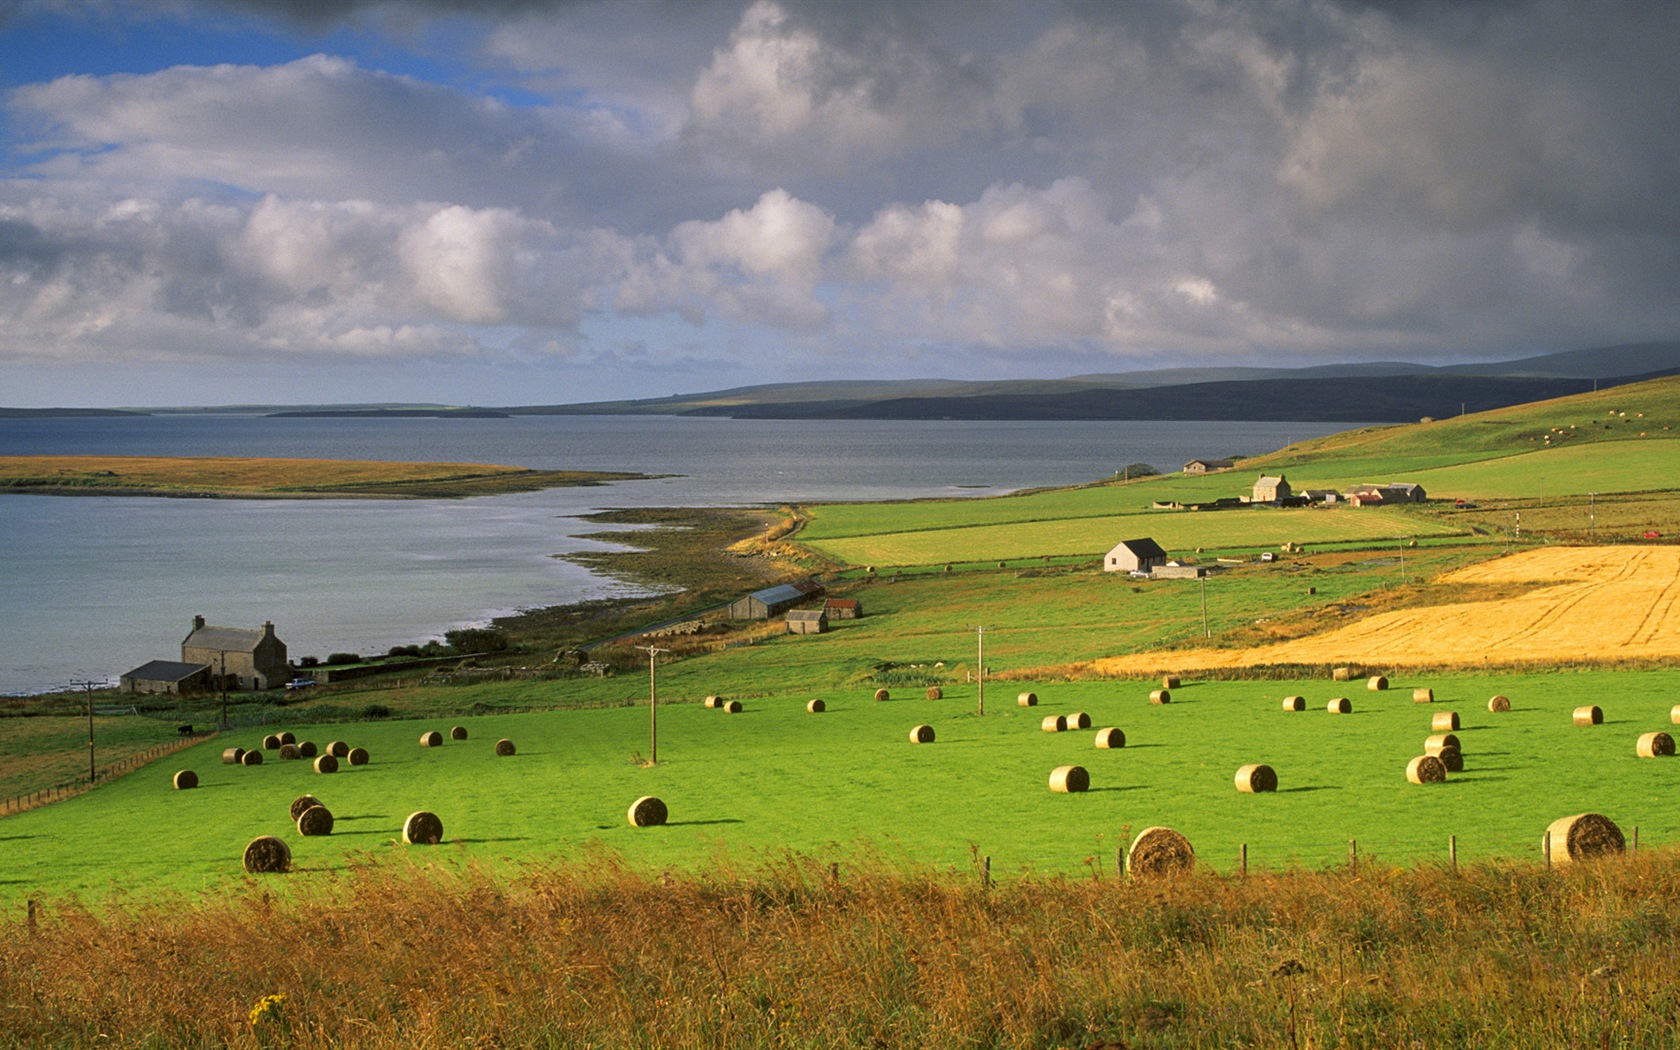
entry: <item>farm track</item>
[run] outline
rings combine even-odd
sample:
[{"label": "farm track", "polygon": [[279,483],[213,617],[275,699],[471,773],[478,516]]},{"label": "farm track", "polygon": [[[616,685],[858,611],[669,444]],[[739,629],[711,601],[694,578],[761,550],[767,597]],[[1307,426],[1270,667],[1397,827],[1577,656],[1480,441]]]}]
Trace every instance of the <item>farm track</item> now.
[{"label": "farm track", "polygon": [[1446,574],[1437,582],[1455,584],[1548,583],[1518,597],[1409,609],[1375,615],[1355,624],[1303,638],[1242,650],[1200,650],[1135,654],[1095,661],[1090,669],[1103,674],[1295,664],[1361,663],[1373,666],[1479,666],[1489,663],[1609,662],[1680,659],[1680,548],[1620,547],[1534,549]]}]

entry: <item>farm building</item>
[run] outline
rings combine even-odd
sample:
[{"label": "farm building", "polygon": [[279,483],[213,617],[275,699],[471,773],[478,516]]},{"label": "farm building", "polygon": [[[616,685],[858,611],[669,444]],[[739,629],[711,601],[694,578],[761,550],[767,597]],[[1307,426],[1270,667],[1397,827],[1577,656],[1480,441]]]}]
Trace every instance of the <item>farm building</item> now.
[{"label": "farm building", "polygon": [[729,615],[732,620],[767,619],[782,614],[809,597],[822,593],[822,586],[808,580],[795,584],[785,584],[760,590],[731,602]]},{"label": "farm building", "polygon": [[1315,504],[1333,504],[1343,500],[1343,496],[1338,491],[1331,489],[1305,489],[1300,494],[1309,502]]},{"label": "farm building", "polygon": [[1428,498],[1423,486],[1413,483],[1391,483],[1377,484],[1367,484],[1358,486],[1349,493],[1350,503],[1356,497],[1366,498],[1375,497],[1366,501],[1374,505],[1380,505],[1423,502]]},{"label": "farm building", "polygon": [[1262,476],[1255,482],[1252,492],[1252,503],[1273,503],[1288,499],[1293,495],[1292,489],[1284,476]]},{"label": "farm building", "polygon": [[153,660],[120,676],[120,690],[126,693],[179,695],[210,690],[213,685],[211,668],[205,664],[160,660]]},{"label": "farm building", "polygon": [[864,616],[860,600],[847,598],[830,598],[825,601],[824,608],[830,620],[843,619],[856,619]]},{"label": "farm building", "polygon": [[1167,553],[1153,538],[1139,538],[1121,541],[1105,555],[1103,565],[1104,571],[1119,572],[1149,572],[1154,566],[1166,563]]},{"label": "farm building", "polygon": [[1156,565],[1150,569],[1150,575],[1152,579],[1194,579],[1206,577],[1208,573],[1207,567],[1196,565],[1183,565],[1175,563]]},{"label": "farm building", "polygon": [[827,612],[822,609],[797,609],[787,612],[785,620],[788,634],[818,634],[826,632],[829,626]]},{"label": "farm building", "polygon": [[194,616],[191,633],[182,641],[181,662],[207,666],[213,675],[226,675],[231,685],[235,679],[239,688],[254,689],[278,688],[284,686],[290,677],[285,644],[276,637],[273,622],[265,622],[259,631],[206,625],[204,616]]},{"label": "farm building", "polygon": [[1234,465],[1234,461],[1229,459],[1193,459],[1184,465],[1183,473],[1189,475],[1195,475],[1231,469]]}]

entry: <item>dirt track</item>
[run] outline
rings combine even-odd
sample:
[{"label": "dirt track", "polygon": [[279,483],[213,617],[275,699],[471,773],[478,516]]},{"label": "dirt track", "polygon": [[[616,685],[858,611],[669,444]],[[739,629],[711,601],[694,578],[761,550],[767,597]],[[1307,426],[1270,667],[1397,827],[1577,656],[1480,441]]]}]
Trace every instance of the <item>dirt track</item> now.
[{"label": "dirt track", "polygon": [[1448,574],[1440,582],[1476,584],[1535,582],[1554,584],[1515,598],[1409,609],[1382,614],[1321,634],[1246,650],[1204,650],[1144,653],[1095,661],[1090,669],[1107,674],[1286,664],[1361,664],[1384,667],[1492,664],[1581,660],[1598,662],[1650,658],[1680,658],[1680,547],[1547,548],[1527,551]]}]

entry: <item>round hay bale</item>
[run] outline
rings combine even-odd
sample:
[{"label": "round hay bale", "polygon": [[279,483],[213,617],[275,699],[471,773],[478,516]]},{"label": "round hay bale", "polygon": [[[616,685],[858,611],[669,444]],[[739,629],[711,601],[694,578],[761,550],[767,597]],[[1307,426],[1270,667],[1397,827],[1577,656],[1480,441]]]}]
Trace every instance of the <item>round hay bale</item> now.
[{"label": "round hay bale", "polygon": [[283,873],[290,869],[291,857],[289,847],[282,840],[272,836],[260,836],[250,841],[244,851],[243,858],[243,869],[249,873]]},{"label": "round hay bale", "polygon": [[1346,714],[1351,713],[1352,709],[1351,702],[1348,698],[1342,697],[1330,699],[1326,705],[1326,709],[1329,713],[1336,714]]},{"label": "round hay bale", "polygon": [[450,730],[450,739],[457,741],[463,741],[468,739],[468,731],[466,727],[457,725]]},{"label": "round hay bale", "polygon": [[806,710],[810,713],[823,713],[826,709],[826,704],[821,698],[810,700],[806,706]]},{"label": "round hay bale", "polygon": [[1433,688],[1414,688],[1413,693],[1413,703],[1432,703],[1434,699]]},{"label": "round hay bale", "polygon": [[1657,731],[1643,734],[1638,738],[1636,752],[1639,757],[1666,757],[1675,755],[1675,744],[1673,738],[1669,733]]},{"label": "round hay bale", "polygon": [[1333,669],[1332,674],[1332,680],[1340,682],[1351,681],[1354,676],[1354,670],[1350,667],[1338,667]]},{"label": "round hay bale", "polygon": [[332,741],[327,744],[324,753],[329,754],[339,758],[347,758],[350,751],[350,746],[346,743],[342,741]]},{"label": "round hay bale", "polygon": [[1170,674],[1163,676],[1162,682],[1162,688],[1169,690],[1180,688],[1182,683],[1179,675]]},{"label": "round hay bale", "polygon": [[669,816],[667,805],[657,797],[649,795],[638,798],[630,806],[627,815],[628,822],[635,827],[657,826],[666,824]]},{"label": "round hay bale", "polygon": [[225,749],[222,754],[222,761],[224,765],[235,765],[240,764],[245,753],[245,749],[238,747],[230,747]]},{"label": "round hay bale", "polygon": [[1456,712],[1447,711],[1434,714],[1431,720],[1431,732],[1447,732],[1456,731],[1461,728],[1459,717]]},{"label": "round hay bale", "polygon": [[1671,708],[1671,723],[1676,724],[1680,724],[1680,705],[1677,705]]},{"label": "round hay bale", "polygon": [[442,841],[443,829],[440,818],[434,813],[427,811],[415,811],[405,821],[403,827],[403,839],[405,843],[411,844],[434,845]]},{"label": "round hay bale", "polygon": [[1056,767],[1049,776],[1049,790],[1058,793],[1076,793],[1088,791],[1090,784],[1089,772],[1083,767],[1076,765]]},{"label": "round hay bale", "polygon": [[297,746],[301,758],[312,759],[316,757],[318,753],[317,745],[312,741],[300,741]]},{"label": "round hay bale", "polygon": [[1494,695],[1489,701],[1487,706],[1490,713],[1502,713],[1510,711],[1511,705],[1509,699],[1503,695]]},{"label": "round hay bale", "polygon": [[437,731],[429,731],[422,734],[419,739],[420,747],[433,748],[442,746],[444,741],[442,734]]},{"label": "round hay bale", "polygon": [[744,710],[744,706],[742,702],[738,700],[730,700],[725,703],[723,709],[726,713],[735,714],[740,713]]},{"label": "round hay bale", "polygon": [[1059,733],[1065,731],[1067,727],[1065,715],[1047,715],[1041,719],[1041,731],[1049,733]]},{"label": "round hay bale", "polygon": [[943,698],[942,689],[937,686],[927,687],[925,695],[926,699],[931,700],[939,700]]},{"label": "round hay bale", "polygon": [[299,834],[306,837],[331,835],[335,820],[328,809],[321,805],[315,805],[306,810],[296,818],[296,827]]},{"label": "round hay bale", "polygon": [[1407,767],[1407,778],[1410,783],[1417,784],[1444,783],[1447,778],[1447,767],[1438,755],[1426,755],[1412,758]]},{"label": "round hay bale", "polygon": [[1018,706],[1023,707],[1030,707],[1038,705],[1038,698],[1035,692],[1023,692],[1018,694],[1017,701]]},{"label": "round hay bale", "polygon": [[1069,730],[1082,730],[1089,729],[1092,723],[1089,715],[1084,712],[1075,712],[1065,716],[1065,727]]},{"label": "round hay bale", "polygon": [[890,691],[884,688],[876,690],[874,695],[874,699],[879,702],[884,702],[890,700]]},{"label": "round hay bale", "polygon": [[1286,711],[1295,712],[1304,711],[1306,707],[1306,702],[1304,696],[1294,695],[1285,697],[1282,701],[1282,710]]},{"label": "round hay bale", "polygon": [[1462,751],[1458,746],[1444,746],[1434,753],[1436,758],[1440,760],[1448,773],[1458,773],[1463,772],[1464,767]]},{"label": "round hay bale", "polygon": [[320,755],[314,760],[313,769],[318,774],[328,774],[337,773],[339,766],[339,762],[337,758],[331,755]]},{"label": "round hay bale", "polygon": [[1384,691],[1388,689],[1389,685],[1388,679],[1384,676],[1380,675],[1370,677],[1367,681],[1367,689],[1370,691]]},{"label": "round hay bale", "polygon": [[1438,754],[1443,748],[1450,747],[1463,751],[1459,737],[1451,733],[1438,733],[1427,737],[1425,741],[1425,754]]},{"label": "round hay bale", "polygon": [[1118,749],[1125,747],[1125,733],[1117,727],[1108,727],[1097,730],[1095,741],[1095,746],[1100,749]]},{"label": "round hay bale", "polygon": [[1165,705],[1170,703],[1171,699],[1170,691],[1165,689],[1151,691],[1149,698],[1152,705]]},{"label": "round hay bale", "polygon": [[286,745],[294,745],[298,742],[295,734],[291,731],[283,731],[277,735],[283,748]]},{"label": "round hay bale", "polygon": [[369,753],[365,748],[357,747],[348,750],[347,754],[344,756],[351,766],[359,766],[366,765],[369,760]]},{"label": "round hay bale", "polygon": [[295,822],[307,809],[324,805],[319,799],[309,794],[304,794],[293,800],[289,808],[289,819]]},{"label": "round hay bale", "polygon": [[724,702],[723,697],[716,695],[707,695],[704,700],[704,706],[709,709],[714,709],[721,708]]},{"label": "round hay bale", "polygon": [[922,724],[912,728],[909,733],[909,741],[915,744],[920,744],[933,742],[935,738],[935,731],[930,725]]},{"label": "round hay bale", "polygon": [[1572,718],[1574,726],[1588,726],[1602,724],[1603,718],[1602,710],[1596,704],[1574,708]]},{"label": "round hay bale", "polygon": [[[196,772],[189,770],[181,770],[174,774],[172,783],[175,790],[187,790],[197,788],[199,780]],[[1669,749],[1672,753],[1672,742]]]},{"label": "round hay bale", "polygon": [[504,738],[498,740],[494,748],[495,754],[499,757],[510,757],[516,754],[516,744],[510,739]]},{"label": "round hay bale", "polygon": [[244,752],[239,760],[241,764],[248,767],[253,766],[260,766],[263,762],[263,755],[261,751],[254,750]]},{"label": "round hay bale", "polygon": [[1242,793],[1276,792],[1277,788],[1277,777],[1274,769],[1267,764],[1248,764],[1239,767],[1235,775],[1236,789]]},{"label": "round hay bale", "polygon": [[283,744],[279,750],[278,757],[282,760],[291,761],[301,759],[301,752],[297,745],[293,744]]},{"label": "round hay bale", "polygon": [[262,750],[278,750],[281,745],[280,737],[276,734],[265,735],[262,741]]},{"label": "round hay bale", "polygon": [[1549,841],[1549,862],[1555,866],[1624,852],[1626,844],[1622,831],[1610,818],[1594,813],[1586,813],[1557,819],[1551,823],[1542,839],[1543,854]]},{"label": "round hay bale", "polygon": [[1144,829],[1134,838],[1127,851],[1126,864],[1128,872],[1135,876],[1171,875],[1192,870],[1195,860],[1193,848],[1186,838],[1170,828],[1157,826]]}]

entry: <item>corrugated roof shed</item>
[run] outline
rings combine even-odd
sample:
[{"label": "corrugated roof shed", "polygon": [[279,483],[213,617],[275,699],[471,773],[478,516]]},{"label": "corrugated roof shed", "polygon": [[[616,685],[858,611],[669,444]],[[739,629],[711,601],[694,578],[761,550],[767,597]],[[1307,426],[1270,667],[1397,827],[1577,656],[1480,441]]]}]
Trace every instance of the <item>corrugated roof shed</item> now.
[{"label": "corrugated roof shed", "polygon": [[126,673],[121,677],[139,680],[165,682],[178,682],[208,670],[208,665],[164,660],[153,660]]}]

